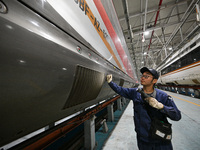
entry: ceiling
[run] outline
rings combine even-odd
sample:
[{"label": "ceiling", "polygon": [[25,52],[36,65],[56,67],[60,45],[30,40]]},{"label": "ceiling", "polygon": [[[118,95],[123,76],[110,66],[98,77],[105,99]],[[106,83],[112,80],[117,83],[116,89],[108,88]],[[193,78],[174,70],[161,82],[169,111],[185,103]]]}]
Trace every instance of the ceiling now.
[{"label": "ceiling", "polygon": [[132,61],[136,68],[136,72],[138,73],[140,68],[144,66],[157,69],[162,64],[166,62],[166,60],[176,52],[196,35],[200,32],[199,29],[199,23],[196,18],[196,8],[195,4],[199,4],[199,0],[112,0],[124,35],[130,54]]}]

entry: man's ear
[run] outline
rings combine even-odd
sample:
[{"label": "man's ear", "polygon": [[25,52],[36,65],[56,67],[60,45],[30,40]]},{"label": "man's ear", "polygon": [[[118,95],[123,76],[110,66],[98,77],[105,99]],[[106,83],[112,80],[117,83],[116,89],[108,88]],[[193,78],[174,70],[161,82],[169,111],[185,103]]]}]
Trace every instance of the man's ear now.
[{"label": "man's ear", "polygon": [[153,83],[156,83],[158,80],[159,79],[155,79],[154,78]]}]

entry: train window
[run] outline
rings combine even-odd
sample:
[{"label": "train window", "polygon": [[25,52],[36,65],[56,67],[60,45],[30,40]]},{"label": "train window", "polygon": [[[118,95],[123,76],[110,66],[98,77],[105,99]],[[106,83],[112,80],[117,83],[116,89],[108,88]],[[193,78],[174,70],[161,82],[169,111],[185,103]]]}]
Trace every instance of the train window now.
[{"label": "train window", "polygon": [[166,73],[165,69],[161,71],[161,75],[167,74]]},{"label": "train window", "polygon": [[187,55],[187,58],[186,58],[188,62],[186,63],[189,64],[193,63],[193,59],[191,54]]},{"label": "train window", "polygon": [[193,51],[191,52],[192,62],[195,62],[200,60],[200,47],[197,48]]},{"label": "train window", "polygon": [[176,66],[174,62],[171,66],[171,69],[172,71],[176,69]]},{"label": "train window", "polygon": [[168,73],[172,71],[180,68],[195,62],[200,61],[200,46],[198,47],[194,50],[178,60],[172,64],[161,71],[161,75],[167,74]]},{"label": "train window", "polygon": [[194,47],[196,44],[196,42],[194,42],[194,43],[190,45],[190,48]]},{"label": "train window", "polygon": [[181,60],[181,67],[183,67],[187,65],[187,58],[184,56]]}]

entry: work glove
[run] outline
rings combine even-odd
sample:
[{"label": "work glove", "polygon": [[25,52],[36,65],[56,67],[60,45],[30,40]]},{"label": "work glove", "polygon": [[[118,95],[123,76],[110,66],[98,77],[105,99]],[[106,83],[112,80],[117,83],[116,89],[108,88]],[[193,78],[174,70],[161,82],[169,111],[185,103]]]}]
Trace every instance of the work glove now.
[{"label": "work glove", "polygon": [[112,80],[112,74],[108,75],[107,76],[107,81],[109,84]]},{"label": "work glove", "polygon": [[151,106],[157,109],[163,109],[164,105],[156,100],[156,99],[152,97],[147,97],[149,98],[145,98],[145,102],[146,100],[149,104]]}]

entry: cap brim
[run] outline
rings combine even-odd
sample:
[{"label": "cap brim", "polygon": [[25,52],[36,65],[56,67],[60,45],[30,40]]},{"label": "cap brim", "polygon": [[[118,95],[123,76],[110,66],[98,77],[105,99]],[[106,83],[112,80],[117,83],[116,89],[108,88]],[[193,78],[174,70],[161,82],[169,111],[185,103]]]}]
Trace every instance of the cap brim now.
[{"label": "cap brim", "polygon": [[142,74],[147,71],[151,73],[151,71],[146,67],[142,67],[144,68],[140,69],[140,71]]}]

